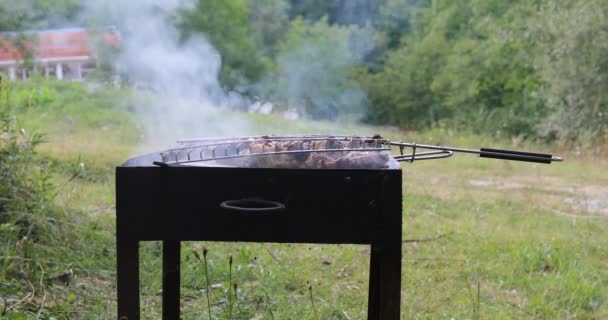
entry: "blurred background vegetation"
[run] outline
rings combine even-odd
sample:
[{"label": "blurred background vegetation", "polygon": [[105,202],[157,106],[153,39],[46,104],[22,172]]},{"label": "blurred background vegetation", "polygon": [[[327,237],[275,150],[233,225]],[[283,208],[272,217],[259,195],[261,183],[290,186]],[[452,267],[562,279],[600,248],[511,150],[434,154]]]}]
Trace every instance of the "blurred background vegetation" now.
[{"label": "blurred background vegetation", "polygon": [[[409,319],[608,319],[608,235],[608,176],[606,155],[608,98],[608,3],[604,0],[367,0],[300,1],[290,0],[197,0],[195,6],[176,13],[172,21],[180,30],[184,41],[203,32],[222,56],[221,84],[224,88],[280,106],[299,106],[310,118],[331,120],[344,113],[356,114],[363,124],[286,119],[275,115],[250,114],[221,110],[216,118],[235,117],[249,123],[254,134],[289,133],[381,134],[387,138],[468,147],[487,145],[503,148],[555,152],[568,160],[558,165],[543,166],[465,157],[404,165],[404,244],[402,317]],[[0,89],[0,319],[113,319],[115,315],[115,166],[141,150],[142,127],[134,115],[137,99],[159,99],[155,94],[94,82],[47,81],[36,77],[26,81],[2,81]],[[221,319],[227,279],[229,255],[233,255],[244,310],[236,319],[314,319],[307,287],[314,284],[315,302],[322,319],[365,319],[369,248],[360,246],[327,247],[314,245],[238,244],[204,243],[211,248],[210,261],[214,289],[213,313]],[[0,0],[0,32],[78,26],[85,0]],[[183,244],[183,319],[206,319],[203,275],[190,250],[202,251],[201,243]],[[141,244],[143,319],[160,319],[160,243]],[[104,21],[86,21],[98,25]]]},{"label": "blurred background vegetation", "polygon": [[[221,83],[227,88],[280,105],[296,105],[312,118],[330,119],[342,112],[357,112],[366,123],[395,125],[405,129],[444,127],[472,129],[480,133],[563,143],[584,143],[589,145],[606,140],[608,121],[608,21],[608,3],[601,0],[530,1],[472,0],[356,0],[308,1],[286,0],[239,1],[197,0],[195,6],[177,13],[174,21],[182,32],[184,41],[194,34],[203,33],[222,55]],[[76,20],[84,5],[80,0],[29,0],[0,5],[0,31],[67,26]],[[317,70],[325,71],[321,78]]]}]

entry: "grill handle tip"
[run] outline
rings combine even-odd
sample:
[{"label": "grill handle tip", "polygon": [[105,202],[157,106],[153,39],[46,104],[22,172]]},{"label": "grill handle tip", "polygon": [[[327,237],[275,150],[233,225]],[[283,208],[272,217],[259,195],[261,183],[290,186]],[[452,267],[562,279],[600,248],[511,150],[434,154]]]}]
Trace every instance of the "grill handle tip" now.
[{"label": "grill handle tip", "polygon": [[481,158],[488,158],[519,161],[532,162],[539,163],[550,164],[554,161],[562,161],[563,159],[559,157],[554,157],[550,154],[546,154],[526,152],[506,150],[487,148],[481,148],[479,153]]}]

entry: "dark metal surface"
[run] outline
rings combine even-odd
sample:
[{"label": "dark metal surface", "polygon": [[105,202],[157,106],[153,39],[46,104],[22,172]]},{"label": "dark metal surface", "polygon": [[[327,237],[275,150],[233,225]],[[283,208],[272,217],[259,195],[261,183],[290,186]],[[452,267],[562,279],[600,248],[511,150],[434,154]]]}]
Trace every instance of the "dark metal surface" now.
[{"label": "dark metal surface", "polygon": [[163,292],[162,299],[162,320],[173,319],[179,319],[180,309],[180,262],[181,258],[180,253],[181,246],[179,241],[163,241],[162,262],[162,288]]},{"label": "dark metal surface", "polygon": [[[374,170],[356,169],[319,170],[313,169],[278,169],[171,166],[118,167],[116,171],[117,197],[118,302],[119,318],[139,320],[139,281],[137,251],[139,241],[163,241],[163,319],[179,319],[179,241],[233,241],[289,243],[366,244],[371,246],[370,269],[369,320],[398,320],[400,309],[402,186],[401,170],[393,159],[391,168]],[[266,212],[256,213],[241,209],[250,206],[278,206],[285,205],[278,213]],[[257,199],[257,203],[243,203],[238,199]],[[223,207],[227,202],[238,210],[229,210]]]}]

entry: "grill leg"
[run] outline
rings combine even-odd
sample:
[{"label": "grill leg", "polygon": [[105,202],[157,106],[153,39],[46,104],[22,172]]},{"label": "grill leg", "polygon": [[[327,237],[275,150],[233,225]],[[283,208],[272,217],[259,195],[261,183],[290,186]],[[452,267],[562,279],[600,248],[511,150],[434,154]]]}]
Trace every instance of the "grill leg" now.
[{"label": "grill leg", "polygon": [[368,304],[368,320],[400,320],[400,301],[401,279],[401,248],[383,248],[377,245],[372,245],[371,249],[370,266],[370,274]]},{"label": "grill leg", "polygon": [[368,320],[379,320],[381,319],[379,314],[381,298],[380,293],[380,284],[381,282],[380,277],[379,248],[374,245],[371,246],[370,261],[369,286],[368,301]]},{"label": "grill leg", "polygon": [[180,241],[163,241],[163,280],[162,284],[163,288],[162,297],[162,320],[178,320],[180,317]]},{"label": "grill leg", "polygon": [[140,303],[139,280],[139,242],[135,240],[121,240],[121,237],[117,237],[117,293],[118,315],[118,320],[140,320]]},{"label": "grill leg", "polygon": [[401,171],[396,174],[384,176],[381,193],[382,201],[379,208],[376,230],[376,242],[371,245],[369,290],[368,303],[368,320],[400,320],[401,286],[402,235],[402,216]]}]

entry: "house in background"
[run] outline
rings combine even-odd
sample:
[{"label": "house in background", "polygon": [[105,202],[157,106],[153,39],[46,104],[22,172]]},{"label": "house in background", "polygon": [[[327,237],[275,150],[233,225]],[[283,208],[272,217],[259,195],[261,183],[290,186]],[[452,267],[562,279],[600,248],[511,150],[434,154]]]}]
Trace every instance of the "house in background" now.
[{"label": "house in background", "polygon": [[108,48],[113,47],[117,48],[120,44],[120,37],[117,31],[110,29],[93,34],[83,28],[72,28],[37,31],[30,31],[22,33],[10,32],[0,33],[0,70],[11,80],[26,79],[35,74],[39,74],[49,78],[55,78],[59,80],[68,80],[81,81],[85,79],[88,74],[96,69],[96,59],[93,48],[94,44]]}]

